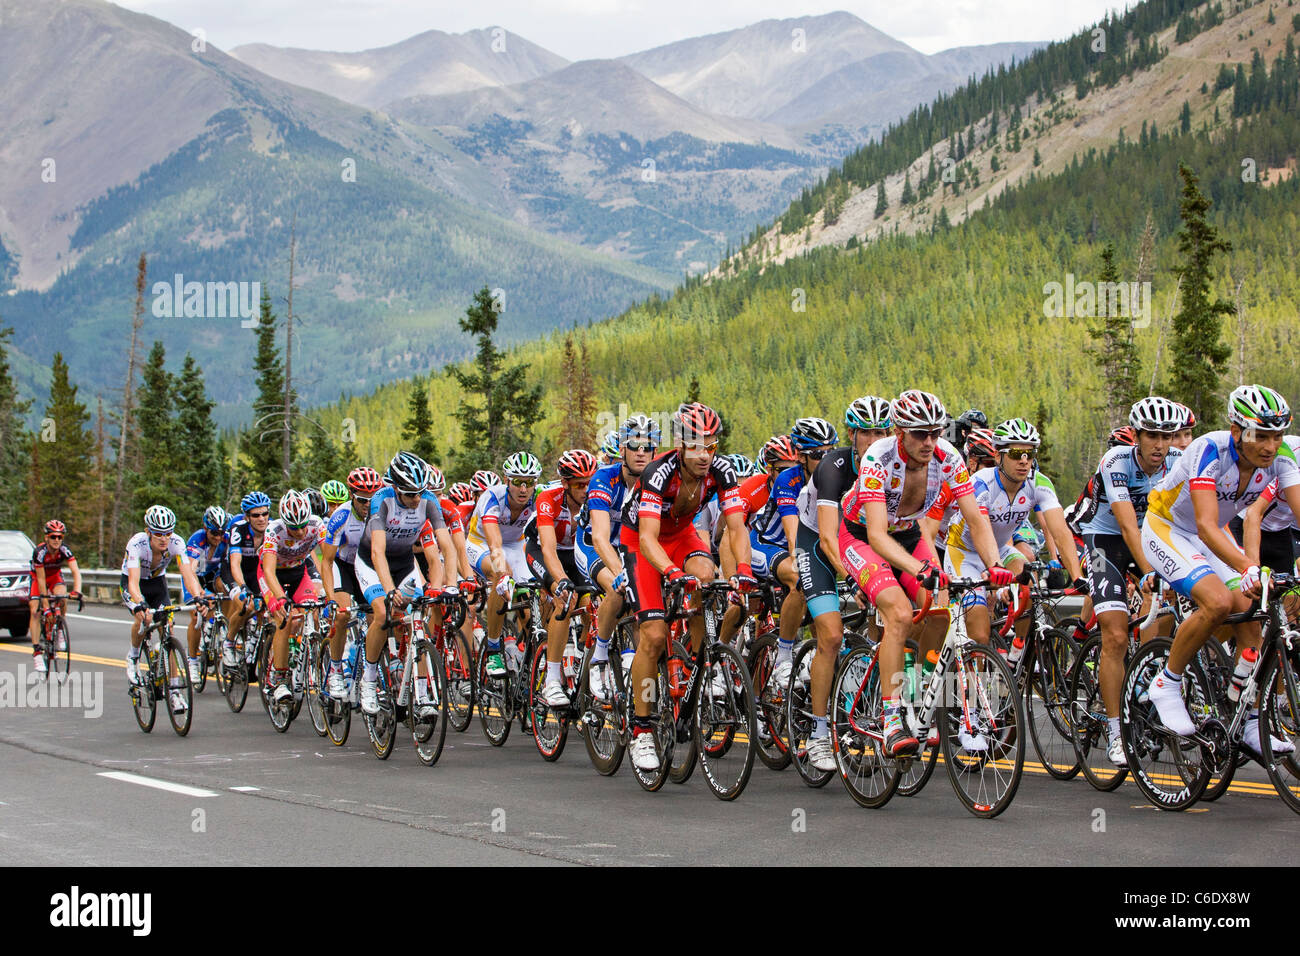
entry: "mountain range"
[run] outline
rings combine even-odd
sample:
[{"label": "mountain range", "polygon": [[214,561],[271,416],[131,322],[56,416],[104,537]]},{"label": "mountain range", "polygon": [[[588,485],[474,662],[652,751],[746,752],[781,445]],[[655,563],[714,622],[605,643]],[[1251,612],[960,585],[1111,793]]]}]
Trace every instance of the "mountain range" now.
[{"label": "mountain range", "polygon": [[[439,365],[468,351],[454,325],[475,290],[485,285],[506,290],[505,337],[511,341],[606,316],[713,265],[733,238],[774,215],[840,155],[931,94],[1032,48],[1031,44],[973,48],[924,57],[847,14],[762,23],[613,60],[570,62],[500,27],[453,35],[431,30],[384,49],[342,54],[252,45],[223,51],[163,21],[98,0],[0,0],[0,78],[9,108],[0,113],[0,293],[0,323],[15,326],[13,366],[25,394],[43,395],[50,352],[59,347],[91,394],[120,387],[137,257],[149,254],[151,280],[262,281],[282,313],[291,230],[296,240],[294,307],[308,329],[295,360],[304,399],[318,400]],[[172,353],[192,350],[204,368],[249,362],[253,336],[225,319],[161,319],[149,314],[143,335],[162,339]],[[211,375],[209,383],[229,424],[244,414],[253,386],[247,376]],[[906,60],[880,71],[881,56]]]}]

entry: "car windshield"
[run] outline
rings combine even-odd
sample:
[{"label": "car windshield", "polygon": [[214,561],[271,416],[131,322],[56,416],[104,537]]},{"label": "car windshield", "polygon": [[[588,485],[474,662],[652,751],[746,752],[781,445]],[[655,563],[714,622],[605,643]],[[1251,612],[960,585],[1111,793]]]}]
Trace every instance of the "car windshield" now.
[{"label": "car windshield", "polygon": [[29,565],[35,546],[22,532],[0,532],[0,561],[9,564],[19,562]]}]

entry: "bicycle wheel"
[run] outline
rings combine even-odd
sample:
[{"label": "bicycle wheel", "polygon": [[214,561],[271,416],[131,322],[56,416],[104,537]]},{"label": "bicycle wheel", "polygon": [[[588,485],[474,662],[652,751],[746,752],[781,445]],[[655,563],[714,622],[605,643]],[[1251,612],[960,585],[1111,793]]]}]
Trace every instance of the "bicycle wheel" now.
[{"label": "bicycle wheel", "polygon": [[156,676],[150,663],[149,646],[146,640],[138,663],[139,683],[129,686],[129,695],[132,702],[134,715],[141,730],[147,733],[151,732],[156,719]]},{"label": "bicycle wheel", "polygon": [[336,700],[326,695],[321,699],[326,719],[327,734],[332,743],[336,746],[341,746],[345,744],[349,736],[353,705],[352,681],[349,679],[349,693],[347,698],[343,700]]},{"label": "bicycle wheel", "polygon": [[846,789],[857,804],[866,808],[876,809],[884,806],[896,792],[899,781],[899,761],[885,757],[883,743],[883,708],[875,647],[854,648],[841,657],[832,688],[829,712],[832,743],[838,769]]},{"label": "bicycle wheel", "polygon": [[[922,791],[929,781],[937,764],[940,748],[937,730],[932,726],[926,734],[926,739],[920,740],[918,753],[915,757],[899,759],[899,779],[896,796],[914,796]],[[922,666],[913,676],[915,701],[914,706],[918,706],[924,691],[922,683],[926,675],[925,665]],[[906,641],[905,648],[913,654],[914,660],[920,657],[919,648],[916,641],[910,639]]]},{"label": "bicycle wheel", "polygon": [[[1300,713],[1300,684],[1293,663],[1285,656],[1276,656],[1264,669],[1258,687],[1262,699],[1260,711],[1260,741],[1263,763],[1270,779],[1285,805],[1300,814],[1300,770],[1295,761],[1295,748],[1300,742],[1300,731],[1297,727],[1296,715]],[[1275,752],[1273,738],[1291,746],[1292,751],[1280,753]]]},{"label": "bicycle wheel", "polygon": [[448,713],[449,707],[444,666],[441,655],[431,640],[423,639],[416,644],[416,662],[423,663],[424,675],[420,675],[418,669],[414,679],[417,692],[421,691],[427,700],[428,704],[419,704],[419,692],[412,704],[411,730],[418,758],[427,766],[433,766],[438,760],[443,750],[448,724]]},{"label": "bicycle wheel", "polygon": [[485,736],[493,746],[502,747],[510,734],[512,719],[507,698],[507,681],[511,679],[510,672],[503,678],[490,678],[485,674],[489,651],[485,640],[480,646],[476,668],[476,708]]},{"label": "bicycle wheel", "polygon": [[784,693],[786,700],[784,727],[787,735],[787,754],[803,782],[810,787],[819,788],[825,786],[834,775],[834,771],[820,770],[812,766],[807,759],[807,749],[814,727],[814,718],[811,707],[811,685],[810,664],[816,652],[816,639],[806,641],[794,652],[790,684]]},{"label": "bicycle wheel", "polygon": [[[1233,708],[1227,696],[1235,667],[1233,657],[1215,637],[1211,636],[1198,652],[1195,661],[1210,697],[1207,701],[1194,704],[1189,712],[1198,726],[1213,716],[1226,728],[1233,718]],[[1227,792],[1237,769],[1250,759],[1225,734],[1222,739],[1222,751],[1215,755],[1212,774],[1201,797],[1201,801],[1215,801]]]},{"label": "bicycle wheel", "polygon": [[670,693],[666,661],[661,658],[658,664],[657,678],[653,688],[647,687],[644,692],[650,697],[652,730],[660,767],[652,771],[642,770],[632,763],[634,774],[640,786],[650,792],[658,791],[669,778],[675,747],[675,707]]},{"label": "bicycle wheel", "polygon": [[757,753],[760,760],[770,769],[777,771],[785,769],[792,761],[786,737],[787,702],[786,698],[788,687],[778,687],[773,682],[778,650],[776,633],[769,633],[754,641],[748,657],[758,709],[757,718]]},{"label": "bicycle wheel", "polygon": [[325,684],[329,666],[329,650],[327,641],[313,639],[304,650],[307,655],[305,698],[307,709],[312,726],[318,736],[325,737],[328,733],[328,722],[325,707],[326,688]]},{"label": "bicycle wheel", "polygon": [[942,752],[951,783],[960,802],[977,817],[992,818],[1005,811],[1014,799],[1023,771],[1026,746],[1024,700],[1009,669],[996,651],[971,643],[958,652],[947,680],[946,700],[938,715]]},{"label": "bicycle wheel", "polygon": [[[48,673],[57,676],[61,675],[60,679],[65,679],[70,673],[70,661],[71,645],[66,617],[60,614],[56,619],[51,635],[51,657],[47,660]],[[61,642],[64,649],[59,650]]]},{"label": "bicycle wheel", "polygon": [[541,645],[534,654],[530,677],[528,706],[532,713],[532,734],[538,751],[545,760],[551,763],[560,757],[567,741],[568,724],[567,707],[558,709],[547,706],[542,697],[547,674],[547,648]]},{"label": "bicycle wheel", "polygon": [[374,753],[379,760],[386,760],[392,753],[396,737],[397,717],[395,698],[395,691],[388,676],[390,671],[388,648],[386,643],[381,651],[378,663],[378,712],[374,715],[362,713]]},{"label": "bicycle wheel", "polygon": [[264,708],[275,730],[280,733],[286,733],[294,718],[294,702],[292,697],[282,703],[276,704],[273,699],[274,686],[271,675],[273,664],[273,640],[271,634],[264,634],[258,650],[258,664],[257,668],[259,691]]},{"label": "bicycle wheel", "polygon": [[[1172,642],[1167,638],[1153,638],[1141,646],[1126,669],[1121,700],[1121,735],[1130,771],[1140,791],[1157,808],[1174,811],[1185,809],[1196,803],[1208,782],[1211,771],[1205,763],[1201,747],[1191,740],[1177,736],[1165,729],[1147,695],[1149,687],[1165,665]],[[1189,667],[1184,675],[1183,692],[1185,700],[1195,700],[1196,690],[1190,686],[1196,679],[1195,668]]]},{"label": "bicycle wheel", "polygon": [[173,676],[166,679],[166,689],[164,693],[168,715],[174,731],[180,736],[186,736],[192,724],[193,714],[193,695],[188,675],[186,653],[179,640],[173,637],[167,639],[167,660],[162,673],[170,672]]},{"label": "bicycle wheel", "polygon": [[250,628],[244,627],[234,638],[234,651],[236,663],[233,668],[228,668],[222,663],[222,670],[226,674],[227,686],[226,700],[233,712],[239,713],[245,705],[250,683],[249,667],[247,661],[247,642],[250,638]]},{"label": "bicycle wheel", "polygon": [[624,699],[620,657],[611,646],[611,652],[608,660],[604,665],[608,686],[614,687],[614,693],[606,700],[597,699],[591,693],[589,680],[593,663],[594,645],[585,651],[580,672],[577,702],[578,718],[585,730],[582,734],[588,755],[594,768],[602,775],[611,776],[617,771],[623,759],[626,748],[624,740],[625,722],[617,702]]},{"label": "bicycle wheel", "polygon": [[[669,780],[678,786],[686,783],[693,774],[696,766],[698,752],[697,739],[692,729],[685,730],[685,740],[678,723],[685,702],[684,698],[672,698],[675,732],[674,744],[669,775]],[[673,642],[673,652],[684,661],[681,691],[684,691],[689,682],[692,664],[694,659],[686,645],[681,640]]]},{"label": "bicycle wheel", "polygon": [[1096,790],[1109,793],[1119,787],[1128,774],[1127,767],[1114,765],[1108,758],[1109,738],[1108,719],[1102,698],[1099,680],[1101,638],[1099,634],[1088,638],[1081,647],[1070,676],[1070,691],[1067,698],[1074,709],[1072,725],[1072,743],[1084,777]]},{"label": "bicycle wheel", "polygon": [[472,719],[475,700],[475,673],[474,660],[463,634],[457,631],[447,633],[443,645],[445,652],[440,655],[443,660],[448,701],[448,719],[453,730],[461,733],[467,729]]},{"label": "bicycle wheel", "polygon": [[1025,664],[1027,673],[1024,694],[1024,705],[1030,734],[1037,757],[1049,774],[1059,780],[1071,780],[1080,773],[1081,765],[1073,744],[1073,702],[1070,697],[1070,671],[1077,654],[1077,646],[1062,630],[1047,628],[1039,637]]},{"label": "bicycle wheel", "polygon": [[706,660],[710,672],[720,668],[726,691],[720,696],[715,694],[711,677],[701,680],[697,695],[694,724],[700,766],[715,796],[724,801],[734,800],[742,793],[751,775],[757,748],[757,723],[755,699],[749,672],[739,654],[727,644],[715,644],[710,647]]}]

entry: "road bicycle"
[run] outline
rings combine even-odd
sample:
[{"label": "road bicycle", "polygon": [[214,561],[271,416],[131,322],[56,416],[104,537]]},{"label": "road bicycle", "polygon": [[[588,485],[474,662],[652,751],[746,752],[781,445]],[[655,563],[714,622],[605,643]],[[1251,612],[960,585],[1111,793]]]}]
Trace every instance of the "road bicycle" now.
[{"label": "road bicycle", "polygon": [[558,607],[553,611],[559,620],[568,620],[568,631],[561,661],[562,684],[571,703],[561,707],[550,707],[543,700],[543,691],[546,682],[548,643],[543,641],[532,655],[529,706],[532,716],[533,739],[541,756],[549,762],[557,760],[564,750],[570,723],[576,721],[582,734],[586,726],[580,719],[585,710],[582,691],[590,692],[580,680],[584,658],[595,645],[596,636],[595,625],[599,604],[596,598],[601,589],[583,580],[573,586],[574,604],[586,597],[590,599],[587,604],[575,607],[567,614]]},{"label": "road bicycle", "polygon": [[487,660],[491,653],[485,640],[479,648],[475,670],[476,708],[485,736],[493,746],[502,746],[508,738],[513,721],[517,718],[523,733],[532,733],[532,711],[530,706],[532,666],[538,648],[546,645],[547,637],[541,611],[541,585],[534,580],[522,583],[512,583],[503,612],[505,619],[502,628],[500,653],[504,659],[507,673],[501,677],[490,677],[487,673]]},{"label": "road bicycle", "polygon": [[[852,650],[841,658],[833,685],[830,718],[833,749],[841,778],[854,801],[867,808],[881,808],[895,795],[904,772],[915,762],[937,759],[939,749],[959,801],[975,816],[990,818],[1003,813],[1013,800],[1022,776],[1025,748],[1023,696],[1005,662],[994,648],[978,644],[967,637],[964,610],[959,603],[933,609],[933,592],[927,590],[913,616],[914,624],[931,614],[947,614],[950,622],[945,640],[934,659],[934,669],[922,683],[920,697],[906,693],[899,697],[906,729],[922,743],[921,755],[886,757],[879,648]],[[983,579],[956,579],[947,584],[951,597],[988,585]],[[937,748],[930,743],[932,727],[938,732]]]},{"label": "road bicycle", "polygon": [[57,680],[65,680],[70,673],[70,652],[71,645],[65,610],[66,601],[70,597],[76,597],[80,614],[85,604],[80,593],[73,592],[69,594],[48,594],[47,599],[49,606],[41,612],[41,633],[36,646],[37,651],[44,658],[45,670],[40,672],[42,680],[49,680],[52,675]]},{"label": "road bicycle", "polygon": [[151,610],[149,621],[140,629],[141,652],[137,667],[137,682],[129,685],[128,690],[136,719],[143,732],[151,732],[156,719],[158,702],[163,702],[173,729],[180,736],[187,735],[192,725],[193,713],[193,695],[188,675],[186,650],[174,635],[174,615],[181,611],[193,611],[198,604],[167,605]]},{"label": "road bicycle", "polygon": [[272,633],[275,627],[264,620],[265,602],[259,594],[250,597],[250,615],[237,632],[229,636],[217,669],[217,683],[231,710],[237,713],[244,707],[250,684],[257,683],[257,663],[264,633],[269,627]]}]

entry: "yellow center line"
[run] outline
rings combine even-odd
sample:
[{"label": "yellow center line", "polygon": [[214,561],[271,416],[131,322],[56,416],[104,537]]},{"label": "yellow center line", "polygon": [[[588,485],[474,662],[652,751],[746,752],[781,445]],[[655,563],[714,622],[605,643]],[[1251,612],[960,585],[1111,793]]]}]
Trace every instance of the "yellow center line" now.
[{"label": "yellow center line", "polygon": [[[126,665],[124,659],[118,658],[109,658],[74,653],[70,655],[71,660],[87,663],[93,663],[117,667],[124,669]],[[22,647],[14,647],[6,645],[0,645],[0,651],[6,651],[31,656],[31,646]]]}]

